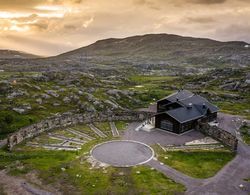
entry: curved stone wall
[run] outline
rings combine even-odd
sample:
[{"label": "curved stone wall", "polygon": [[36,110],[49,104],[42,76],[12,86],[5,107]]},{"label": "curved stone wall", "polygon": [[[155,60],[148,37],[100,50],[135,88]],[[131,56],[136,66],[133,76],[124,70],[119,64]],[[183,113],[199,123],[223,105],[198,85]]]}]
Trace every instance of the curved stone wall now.
[{"label": "curved stone wall", "polygon": [[123,111],[125,112],[109,113],[102,113],[89,115],[85,114],[63,114],[61,115],[56,117],[52,117],[35,124],[22,128],[8,137],[8,149],[10,150],[16,145],[20,143],[26,139],[34,137],[42,133],[43,132],[63,127],[66,127],[78,124],[85,124],[94,122],[115,121],[143,121],[147,119],[148,118],[153,117],[151,113],[144,112],[128,111]]}]

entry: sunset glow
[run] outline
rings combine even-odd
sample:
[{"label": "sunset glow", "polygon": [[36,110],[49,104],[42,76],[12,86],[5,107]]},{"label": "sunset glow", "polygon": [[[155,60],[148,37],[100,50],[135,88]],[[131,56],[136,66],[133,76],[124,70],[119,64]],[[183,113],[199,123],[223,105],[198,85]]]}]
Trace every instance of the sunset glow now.
[{"label": "sunset glow", "polygon": [[0,48],[16,49],[43,55],[53,55],[83,46],[104,38],[132,36],[137,34],[160,33],[166,33],[200,37],[207,37],[223,41],[234,40],[238,40],[250,42],[250,23],[248,18],[250,18],[250,2],[246,0],[140,0],[117,1],[113,0],[100,0],[96,1],[90,0],[22,0],[10,1],[0,0]]}]

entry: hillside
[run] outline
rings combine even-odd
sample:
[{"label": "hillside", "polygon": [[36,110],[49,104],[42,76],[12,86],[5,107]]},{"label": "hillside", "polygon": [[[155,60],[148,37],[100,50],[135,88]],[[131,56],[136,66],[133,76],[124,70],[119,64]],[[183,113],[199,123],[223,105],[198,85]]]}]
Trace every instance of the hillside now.
[{"label": "hillside", "polygon": [[37,58],[40,57],[32,54],[31,54],[19,51],[11,50],[0,50],[0,59],[28,59]]},{"label": "hillside", "polygon": [[137,36],[120,39],[108,39],[98,41],[91,45],[56,56],[48,58],[35,60],[20,60],[2,61],[0,67],[11,64],[12,65],[5,68],[13,68],[14,64],[18,69],[22,64],[22,70],[52,70],[50,69],[78,70],[96,72],[100,73],[100,69],[105,75],[105,72],[115,72],[124,70],[137,71],[147,73],[152,73],[152,71],[160,72],[163,74],[178,74],[182,72],[190,73],[206,71],[207,69],[229,67],[245,67],[250,65],[250,48],[247,42],[222,42],[206,39],[187,37],[165,34],[151,34],[149,35]]}]

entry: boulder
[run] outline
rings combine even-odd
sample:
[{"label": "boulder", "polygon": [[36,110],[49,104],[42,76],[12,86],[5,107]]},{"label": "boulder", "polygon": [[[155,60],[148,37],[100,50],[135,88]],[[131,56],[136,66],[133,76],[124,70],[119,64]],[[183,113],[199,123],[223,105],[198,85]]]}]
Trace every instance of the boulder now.
[{"label": "boulder", "polygon": [[64,103],[70,103],[71,101],[72,100],[68,97],[64,97],[63,100]]},{"label": "boulder", "polygon": [[53,97],[58,98],[59,96],[60,95],[55,92],[57,91],[51,90],[46,90],[45,92],[49,95]]},{"label": "boulder", "polygon": [[50,96],[48,96],[50,95],[43,93],[45,94],[41,94],[42,99],[48,99],[52,97]]},{"label": "boulder", "polygon": [[36,99],[36,101],[38,104],[42,104],[42,102],[43,102],[41,98],[37,98],[39,99]]}]

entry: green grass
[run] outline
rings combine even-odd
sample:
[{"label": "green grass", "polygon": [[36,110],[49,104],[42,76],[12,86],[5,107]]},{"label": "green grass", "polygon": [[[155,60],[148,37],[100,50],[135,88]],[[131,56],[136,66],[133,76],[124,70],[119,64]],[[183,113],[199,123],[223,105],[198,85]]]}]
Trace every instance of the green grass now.
[{"label": "green grass", "polygon": [[250,182],[250,178],[247,178],[243,180],[246,180],[244,181]]},{"label": "green grass", "polygon": [[141,166],[133,168],[132,172],[132,176],[135,183],[136,188],[139,193],[137,194],[175,194],[182,193],[185,191],[185,187],[183,185],[176,183],[172,180],[168,178],[163,174],[155,170],[152,170],[148,167],[144,166]]},{"label": "green grass", "polygon": [[176,79],[176,77],[170,76],[155,76],[157,75],[153,76],[138,75],[134,75],[134,76],[129,77],[130,80],[137,83],[141,83],[156,82],[168,81],[172,81],[172,80]]},{"label": "green grass", "polygon": [[240,130],[242,136],[245,143],[249,145],[250,145],[250,132],[249,134],[250,130],[250,127],[246,125],[245,125],[241,127]]},{"label": "green grass", "polygon": [[100,122],[98,123],[94,123],[94,127],[95,126],[99,129],[105,134],[109,136],[112,136],[112,133],[111,128],[109,122]]},{"label": "green grass", "polygon": [[42,133],[42,134],[32,140],[33,141],[38,143],[39,144],[57,144],[62,143],[62,140],[54,139],[50,138],[48,134],[47,136],[47,133]]},{"label": "green grass", "polygon": [[108,141],[109,138],[106,139],[94,140],[84,145],[81,150],[76,152],[56,151],[47,151],[43,149],[24,147],[21,145],[15,148],[14,152],[7,152],[3,150],[0,150],[0,168],[4,168],[7,166],[10,174],[22,176],[31,171],[35,171],[46,186],[48,184],[56,186],[56,188],[65,194],[79,194],[77,193],[86,194],[174,194],[184,192],[185,188],[180,184],[178,184],[168,178],[155,170],[152,170],[148,167],[141,166],[132,168],[118,168],[108,167],[104,169],[102,168],[91,168],[90,164],[87,160],[91,148],[102,141]]},{"label": "green grass", "polygon": [[213,176],[223,167],[230,161],[234,158],[235,154],[225,150],[221,151],[220,150],[216,151],[191,151],[193,150],[187,151],[169,151],[165,152],[160,149],[159,147],[155,147],[156,153],[157,151],[158,158],[160,161],[192,177],[197,178],[208,178]]},{"label": "green grass", "polygon": [[87,134],[92,137],[98,138],[98,135],[95,134],[93,130],[91,130],[89,126],[85,124],[80,124],[82,125],[77,125],[72,127],[72,129],[77,130],[75,131],[79,131],[83,133]]},{"label": "green grass", "polygon": [[115,124],[117,128],[117,130],[121,131],[126,130],[126,129],[128,125],[128,123],[124,121],[116,121]]},{"label": "green grass", "polygon": [[225,101],[221,102],[215,102],[215,104],[219,107],[221,112],[223,112],[234,115],[239,115],[244,116],[248,119],[250,119],[250,114],[245,110],[250,110],[250,102],[237,102],[237,103],[229,101]]}]

